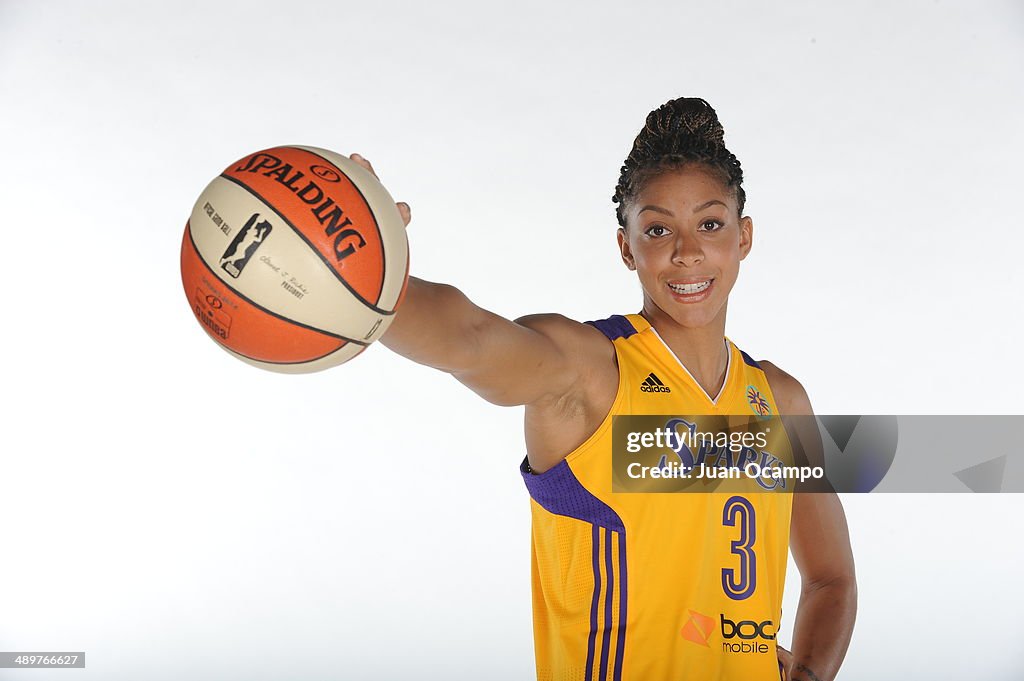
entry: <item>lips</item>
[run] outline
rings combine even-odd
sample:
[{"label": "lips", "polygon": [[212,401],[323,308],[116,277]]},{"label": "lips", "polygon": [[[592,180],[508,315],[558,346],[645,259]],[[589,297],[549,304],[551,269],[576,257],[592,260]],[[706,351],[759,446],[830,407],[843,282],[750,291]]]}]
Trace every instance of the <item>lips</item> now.
[{"label": "lips", "polygon": [[712,282],[711,278],[700,282],[688,283],[668,283],[669,287],[674,291],[680,294],[693,294],[701,292],[710,286]]},{"label": "lips", "polygon": [[681,302],[690,303],[699,302],[707,298],[714,285],[714,278],[708,278],[706,279],[693,279],[685,281],[671,281],[667,283],[667,287],[675,299]]}]

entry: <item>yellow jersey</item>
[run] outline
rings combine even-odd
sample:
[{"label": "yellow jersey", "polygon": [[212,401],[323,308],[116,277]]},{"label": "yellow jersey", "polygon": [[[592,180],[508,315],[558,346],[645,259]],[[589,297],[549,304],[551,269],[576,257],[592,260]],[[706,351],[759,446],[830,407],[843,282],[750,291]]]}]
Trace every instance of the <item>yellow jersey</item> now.
[{"label": "yellow jersey", "polygon": [[[708,396],[643,316],[632,314],[589,323],[603,332],[615,346],[619,375],[617,392],[609,414],[589,438],[552,469],[536,475],[525,459],[520,468],[532,500],[532,583],[535,649],[538,681],[779,680],[775,638],[779,626],[787,560],[792,494],[777,491],[760,493],[711,492],[645,493],[613,491],[613,420],[627,415],[777,415],[777,409],[768,381],[758,364],[728,340],[727,375],[718,397]],[[777,428],[777,437],[765,448],[782,461],[789,460],[784,430]]]}]

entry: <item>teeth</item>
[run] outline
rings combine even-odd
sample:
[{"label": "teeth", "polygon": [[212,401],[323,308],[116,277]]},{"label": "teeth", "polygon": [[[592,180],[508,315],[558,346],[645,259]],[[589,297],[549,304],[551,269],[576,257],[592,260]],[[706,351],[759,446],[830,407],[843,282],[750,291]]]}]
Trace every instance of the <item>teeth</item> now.
[{"label": "teeth", "polygon": [[669,284],[670,288],[677,293],[686,295],[698,293],[706,289],[710,286],[710,280],[692,284]]}]

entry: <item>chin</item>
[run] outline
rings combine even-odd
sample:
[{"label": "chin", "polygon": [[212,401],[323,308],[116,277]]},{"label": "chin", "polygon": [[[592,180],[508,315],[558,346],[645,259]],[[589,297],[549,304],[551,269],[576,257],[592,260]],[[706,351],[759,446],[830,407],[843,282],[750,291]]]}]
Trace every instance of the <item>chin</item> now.
[{"label": "chin", "polygon": [[714,323],[723,310],[723,305],[714,305],[714,301],[709,300],[699,305],[688,305],[679,303],[673,300],[655,300],[655,305],[660,309],[662,313],[669,317],[677,324],[682,327],[695,329],[705,327]]},{"label": "chin", "polygon": [[689,328],[696,329],[705,327],[714,323],[717,315],[702,314],[684,313],[675,312],[677,313],[670,315],[676,323],[685,328]]}]

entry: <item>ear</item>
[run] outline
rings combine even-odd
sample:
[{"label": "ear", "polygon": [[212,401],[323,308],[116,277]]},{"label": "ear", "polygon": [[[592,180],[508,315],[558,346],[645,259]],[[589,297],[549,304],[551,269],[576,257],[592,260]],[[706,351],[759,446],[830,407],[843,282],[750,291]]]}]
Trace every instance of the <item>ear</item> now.
[{"label": "ear", "polygon": [[743,260],[750,252],[752,245],[752,239],[753,225],[752,220],[749,216],[745,216],[740,219],[740,260]]},{"label": "ear", "polygon": [[634,258],[629,246],[628,237],[624,228],[620,227],[617,231],[617,238],[622,260],[629,270],[635,271],[636,267]]}]

